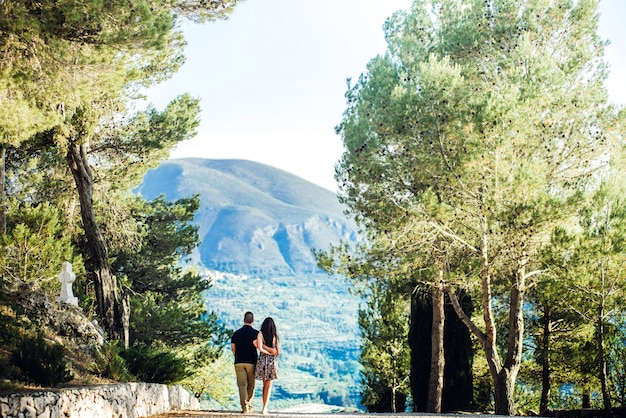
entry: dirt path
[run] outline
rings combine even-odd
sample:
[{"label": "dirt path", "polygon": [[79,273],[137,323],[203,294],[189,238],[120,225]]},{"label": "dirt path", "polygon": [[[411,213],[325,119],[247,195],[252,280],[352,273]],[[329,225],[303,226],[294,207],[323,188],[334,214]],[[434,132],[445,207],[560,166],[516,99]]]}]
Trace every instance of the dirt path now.
[{"label": "dirt path", "polygon": [[[229,411],[175,411],[153,416],[150,418],[238,418],[242,416],[241,412]],[[264,415],[253,412],[244,416],[251,418],[270,418],[274,417],[287,418],[295,417],[302,418],[324,418],[335,417],[339,418],[342,416],[353,417],[356,415],[363,415],[355,413],[345,414],[334,413],[322,414],[300,413],[283,412],[271,413]]]},{"label": "dirt path", "polygon": [[[419,413],[403,413],[399,414],[383,413],[372,414],[360,413],[327,413],[321,414],[313,413],[271,412],[266,415],[256,413],[246,414],[246,417],[253,418],[357,418],[361,417],[366,418],[369,416],[378,418],[385,417],[395,417],[399,415],[403,418],[407,418],[411,417],[420,418],[463,417],[465,415],[457,414],[440,414],[442,415]],[[175,411],[150,417],[153,418],[233,418],[242,417],[241,413],[233,411]],[[493,418],[498,417],[495,415],[472,414],[472,418]]]},{"label": "dirt path", "polygon": [[[238,418],[243,416],[240,412],[232,411],[175,411],[153,416],[150,418]],[[365,415],[358,413],[328,413],[324,414],[312,413],[304,413],[282,412],[270,413],[265,415],[255,412],[244,415],[248,418],[293,418],[324,418],[335,417],[340,418],[341,416],[354,418],[358,415]],[[427,418],[429,417],[420,416],[420,418]],[[377,414],[379,417],[381,414]]]}]

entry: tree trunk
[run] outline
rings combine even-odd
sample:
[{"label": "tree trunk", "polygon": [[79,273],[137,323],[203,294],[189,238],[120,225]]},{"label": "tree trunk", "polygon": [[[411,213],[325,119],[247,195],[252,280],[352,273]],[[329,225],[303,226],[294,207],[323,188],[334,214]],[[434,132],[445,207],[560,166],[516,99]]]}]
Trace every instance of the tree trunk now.
[{"label": "tree trunk", "polygon": [[[491,334],[483,333],[470,319],[463,311],[457,298],[453,290],[449,288],[448,293],[453,305],[455,311],[461,320],[477,338],[485,351],[485,355],[492,379],[494,388],[495,415],[514,415],[513,389],[516,375],[512,375],[509,369],[502,366],[497,350],[495,336],[492,332],[493,328],[486,326],[486,330]],[[492,315],[490,301],[488,307],[486,300],[490,298],[491,292],[490,280],[483,279],[483,313],[486,324],[494,318],[488,315]]]},{"label": "tree trunk", "polygon": [[445,362],[444,351],[444,322],[445,316],[444,307],[443,272],[440,270],[439,279],[433,288],[432,295],[432,309],[433,315],[431,333],[431,363],[428,394],[427,401],[427,412],[436,413],[441,413]]},{"label": "tree trunk", "polygon": [[549,353],[550,353],[550,343],[552,328],[552,321],[550,309],[549,307],[544,307],[543,316],[543,333],[540,350],[540,354],[542,365],[542,390],[540,404],[540,414],[548,410],[551,390],[551,380],[550,376],[551,372]]},{"label": "tree trunk", "polygon": [[6,160],[6,148],[3,144],[0,148],[0,236],[4,235],[6,234],[7,226],[6,220],[7,212],[6,199],[5,180],[6,172],[5,174]]},{"label": "tree trunk", "polygon": [[603,319],[604,313],[604,307],[602,302],[598,308],[597,338],[599,371],[600,375],[601,388],[603,399],[603,405],[605,410],[611,410],[611,400],[607,380],[608,382],[607,373],[607,364],[605,352],[604,335],[604,323]]},{"label": "tree trunk", "polygon": [[[519,263],[511,288],[510,295],[509,318],[509,325],[506,356],[503,366],[494,382],[495,392],[495,413],[499,415],[515,415],[514,390],[515,384],[521,363],[523,346],[524,320],[523,319],[523,307],[525,291],[526,272],[525,271],[526,259],[522,258]],[[495,350],[495,339],[494,342],[493,340]]]},{"label": "tree trunk", "polygon": [[494,392],[495,414],[498,415],[508,415],[510,416],[515,415],[514,390],[515,379],[512,378],[509,370],[503,367],[498,377],[494,382]]},{"label": "tree trunk", "polygon": [[526,278],[536,272],[529,274],[525,272],[526,259],[522,258],[518,263],[518,268],[511,284],[509,314],[509,324],[506,357],[502,364],[498,354],[492,300],[491,279],[487,249],[487,235],[485,232],[481,249],[483,268],[481,281],[482,287],[483,318],[485,326],[484,334],[463,311],[453,290],[449,287],[448,292],[455,311],[461,320],[482,344],[493,381],[495,393],[495,414],[500,415],[515,415],[515,407],[513,393],[516,380],[521,363],[524,326],[523,317],[523,308]]},{"label": "tree trunk", "polygon": [[391,411],[392,413],[396,413],[397,412],[396,399],[396,380],[395,376],[394,376],[392,384],[391,393]]},{"label": "tree trunk", "polygon": [[112,274],[108,258],[108,252],[106,244],[95,218],[93,203],[93,191],[92,174],[88,161],[85,145],[71,144],[68,150],[67,161],[74,178],[78,193],[81,210],[81,217],[86,238],[95,289],[98,314],[102,322],[102,326],[111,338],[122,341],[126,348],[128,341],[124,339],[127,334],[124,330],[122,315],[123,311],[118,294],[116,280]]}]

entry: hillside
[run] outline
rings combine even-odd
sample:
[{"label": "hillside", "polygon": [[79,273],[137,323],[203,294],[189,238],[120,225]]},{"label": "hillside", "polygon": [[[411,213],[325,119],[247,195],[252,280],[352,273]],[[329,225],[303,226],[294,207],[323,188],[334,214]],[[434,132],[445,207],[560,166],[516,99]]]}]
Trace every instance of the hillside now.
[{"label": "hillside", "polygon": [[255,326],[259,328],[264,317],[272,316],[276,322],[281,338],[280,372],[272,398],[286,406],[300,403],[319,402],[334,405],[358,407],[360,396],[358,355],[360,351],[358,316],[359,299],[350,293],[346,280],[329,276],[317,267],[311,252],[312,248],[324,249],[341,239],[353,241],[357,235],[354,223],[346,218],[334,193],[284,171],[254,162],[235,160],[178,159],[164,162],[156,169],[148,172],[137,191],[149,200],[163,194],[169,201],[199,193],[201,202],[196,218],[202,242],[194,258],[198,268],[213,279],[213,286],[206,294],[207,307],[230,329],[240,327],[244,311],[252,310],[256,317]]}]

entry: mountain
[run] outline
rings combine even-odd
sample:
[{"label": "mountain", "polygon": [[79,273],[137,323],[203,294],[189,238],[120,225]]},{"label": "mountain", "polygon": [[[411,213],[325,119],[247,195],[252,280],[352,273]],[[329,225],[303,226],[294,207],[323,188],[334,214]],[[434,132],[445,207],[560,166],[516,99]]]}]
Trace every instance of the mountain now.
[{"label": "mountain", "polygon": [[354,223],[344,215],[343,210],[334,193],[285,171],[255,162],[239,160],[176,159],[163,162],[158,168],[147,173],[137,192],[150,200],[163,193],[169,201],[200,193],[201,206],[197,214],[201,244],[196,255],[197,261],[206,269],[232,273],[254,275],[259,277],[320,272],[310,249],[327,249],[330,243],[336,243],[341,239],[351,241],[356,240],[356,228]]},{"label": "mountain", "polygon": [[311,249],[327,249],[331,243],[338,243],[340,239],[354,241],[357,237],[355,223],[344,216],[343,209],[334,193],[284,171],[258,163],[240,160],[178,159],[163,162],[158,168],[147,173],[142,184],[136,191],[149,200],[163,194],[168,201],[199,194],[201,204],[196,216],[202,242],[194,256],[199,271],[212,279],[212,287],[204,294],[207,306],[230,330],[241,326],[244,311],[254,311],[257,329],[264,318],[270,316],[275,320],[281,340],[281,354],[279,360],[279,377],[275,383],[272,398],[273,408],[315,403],[344,407],[360,408],[360,341],[358,323],[359,298],[351,293],[346,279],[327,275],[317,267]]}]

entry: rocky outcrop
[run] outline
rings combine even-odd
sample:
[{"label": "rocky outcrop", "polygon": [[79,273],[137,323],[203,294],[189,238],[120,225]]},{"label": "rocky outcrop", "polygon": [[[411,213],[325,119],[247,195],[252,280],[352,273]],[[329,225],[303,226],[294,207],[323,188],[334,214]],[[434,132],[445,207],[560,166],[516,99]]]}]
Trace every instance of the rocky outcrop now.
[{"label": "rocky outcrop", "polygon": [[19,306],[23,314],[23,319],[35,323],[41,328],[46,328],[53,334],[74,342],[79,345],[89,345],[102,346],[104,339],[101,330],[85,316],[81,308],[64,302],[51,302],[44,293],[31,284],[21,283],[14,289],[10,289],[7,293],[15,305]]},{"label": "rocky outcrop", "polygon": [[146,417],[176,410],[199,410],[199,402],[192,394],[180,386],[168,386],[160,384],[138,383],[124,383],[85,387],[0,395],[0,416],[8,418],[28,417],[45,418],[67,417],[76,418],[109,418],[113,417],[126,418]]}]

